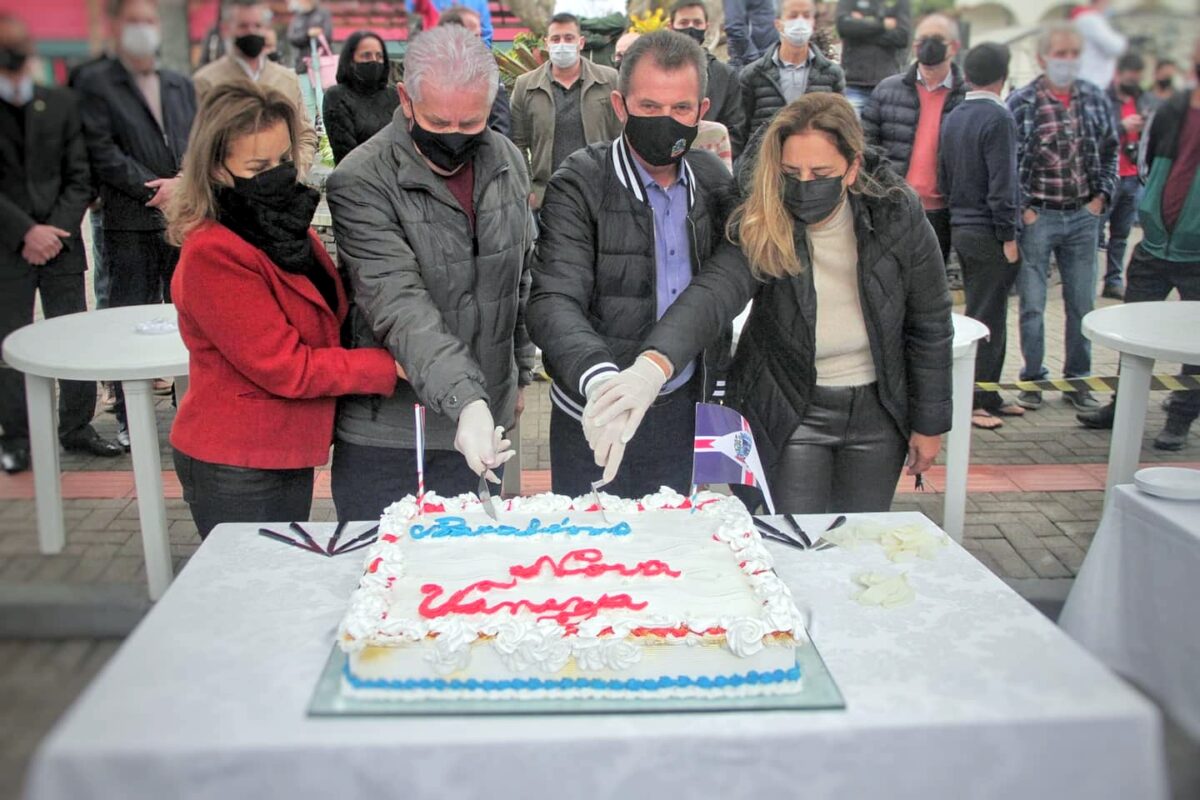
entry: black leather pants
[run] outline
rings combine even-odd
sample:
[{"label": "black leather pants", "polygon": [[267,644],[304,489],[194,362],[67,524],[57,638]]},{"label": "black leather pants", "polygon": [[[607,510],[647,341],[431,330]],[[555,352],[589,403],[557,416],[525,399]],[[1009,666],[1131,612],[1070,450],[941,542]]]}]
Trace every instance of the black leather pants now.
[{"label": "black leather pants", "polygon": [[811,402],[801,423],[790,436],[781,456],[771,471],[770,486],[779,513],[839,513],[888,511],[908,450],[907,441],[880,402],[875,384],[853,387],[815,387]]}]

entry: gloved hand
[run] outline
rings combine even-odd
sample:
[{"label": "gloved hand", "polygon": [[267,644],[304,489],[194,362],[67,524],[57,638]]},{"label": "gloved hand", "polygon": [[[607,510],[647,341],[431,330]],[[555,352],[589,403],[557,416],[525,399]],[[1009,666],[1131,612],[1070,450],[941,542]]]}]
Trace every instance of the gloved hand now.
[{"label": "gloved hand", "polygon": [[494,421],[486,401],[481,399],[472,402],[465,406],[459,416],[454,446],[465,458],[470,469],[478,475],[485,475],[492,483],[498,483],[499,479],[492,470],[508,461],[515,453],[511,448],[511,442],[504,438],[504,428],[494,425]]},{"label": "gloved hand", "polygon": [[621,437],[629,416],[624,413],[605,425],[597,425],[594,413],[594,400],[599,394],[599,388],[619,373],[609,373],[593,379],[588,386],[588,401],[582,417],[582,428],[589,447],[593,450],[595,463],[605,469],[602,479],[604,483],[610,482],[615,476],[623,457],[624,447]]},{"label": "gloved hand", "polygon": [[657,397],[663,386],[670,377],[657,362],[643,353],[632,365],[601,385],[589,400],[584,418],[591,416],[593,425],[603,428],[627,414],[620,438],[621,443],[626,444],[632,439],[646,412]]}]

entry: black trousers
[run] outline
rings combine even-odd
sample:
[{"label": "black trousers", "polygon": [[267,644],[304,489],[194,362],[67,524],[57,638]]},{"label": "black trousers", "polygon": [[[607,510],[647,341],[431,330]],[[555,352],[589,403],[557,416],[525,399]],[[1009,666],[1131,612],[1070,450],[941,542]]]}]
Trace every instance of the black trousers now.
[{"label": "black trousers", "polygon": [[[132,231],[104,230],[104,252],[109,272],[108,281],[108,307],[170,303],[170,282],[179,257],[179,250],[166,242],[162,231]],[[114,412],[122,426],[127,422],[122,384],[116,383],[114,389]]]},{"label": "black trousers", "polygon": [[188,504],[201,539],[205,538],[216,525],[224,523],[281,523],[309,520],[314,482],[314,469],[256,469],[217,464],[198,460],[174,449],[174,465],[183,490],[183,498]]},{"label": "black trousers", "polygon": [[[338,519],[342,521],[377,521],[385,508],[405,496],[417,494],[418,484],[415,450],[362,445],[336,440],[334,445],[331,469],[331,488]],[[468,466],[464,457],[458,451],[425,449],[425,489],[446,498],[465,493],[475,494],[478,489],[479,477]],[[497,476],[502,477],[504,469],[496,469]]]},{"label": "black trousers", "polygon": [[944,262],[949,259],[952,243],[952,235],[949,209],[926,210],[925,215],[933,228],[937,237]]},{"label": "black trousers", "polygon": [[888,511],[907,455],[908,443],[880,402],[875,384],[853,387],[814,387],[812,398],[801,423],[790,436],[777,463],[768,471],[772,496],[778,513],[843,513]]},{"label": "black trousers", "polygon": [[[628,444],[616,477],[602,491],[624,498],[639,498],[658,491],[664,485],[686,495],[690,492],[695,429],[695,405],[700,395],[700,379],[698,375],[688,383],[656,401],[647,412],[632,440]],[[590,493],[591,483],[602,478],[603,469],[595,464],[594,455],[585,438],[580,420],[566,412],[556,402],[552,409],[550,428],[551,477],[553,493],[576,497]]]},{"label": "black trousers", "polygon": [[[44,274],[36,268],[23,275],[4,276],[0,281],[0,340],[19,328],[33,322],[35,291],[40,295],[44,315],[48,318],[85,311],[86,305],[84,274]],[[5,365],[0,371],[0,425],[3,429],[2,439],[6,448],[28,447],[28,418],[23,374]],[[90,425],[95,410],[96,384],[89,381],[61,381],[59,397],[59,437],[64,438]]]},{"label": "black trousers", "polygon": [[[1177,290],[1181,300],[1190,301],[1200,300],[1200,262],[1171,262],[1151,256],[1140,243],[1135,249],[1126,271],[1125,303],[1165,300],[1173,288]],[[1200,415],[1200,389],[1172,392],[1168,413],[1168,417],[1190,424]],[[1182,366],[1182,374],[1200,374],[1200,364]]]},{"label": "black trousers", "polygon": [[[952,231],[953,245],[963,269],[964,288],[966,296],[966,315],[985,324],[989,330],[989,336],[979,343],[976,354],[975,381],[999,382],[1006,353],[1006,343],[1008,296],[1019,271],[1019,262],[1010,264],[1005,257],[1002,244],[991,229],[980,227],[955,227]],[[1000,393],[975,390],[973,408],[993,411],[1004,405]]]}]

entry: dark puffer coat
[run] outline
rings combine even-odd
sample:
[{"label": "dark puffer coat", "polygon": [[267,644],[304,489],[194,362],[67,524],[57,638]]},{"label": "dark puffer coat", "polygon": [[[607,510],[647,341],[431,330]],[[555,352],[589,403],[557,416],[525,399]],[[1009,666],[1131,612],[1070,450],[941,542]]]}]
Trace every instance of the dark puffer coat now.
[{"label": "dark puffer coat", "polygon": [[[851,195],[858,249],[859,290],[882,403],[906,438],[912,431],[937,436],[951,427],[951,369],[953,333],[950,301],[939,245],[918,198],[876,159],[868,158],[867,165],[874,175],[894,189],[882,198]],[[654,349],[669,357],[677,369],[713,340],[752,297],[754,306],[739,341],[729,380],[730,404],[749,420],[766,469],[772,470],[787,440],[804,417],[816,381],[815,350],[816,296],[805,234],[798,225],[795,236],[804,270],[797,276],[758,282],[751,274],[740,248],[726,242],[661,320],[640,349]]]},{"label": "dark puffer coat", "polygon": [[[882,149],[892,168],[901,177],[906,177],[920,114],[920,103],[917,85],[918,64],[914,63],[907,72],[889,76],[875,88],[863,109],[861,120],[867,144]],[[951,64],[952,85],[942,111],[942,119],[964,99],[967,89],[962,71],[956,64]]]}]

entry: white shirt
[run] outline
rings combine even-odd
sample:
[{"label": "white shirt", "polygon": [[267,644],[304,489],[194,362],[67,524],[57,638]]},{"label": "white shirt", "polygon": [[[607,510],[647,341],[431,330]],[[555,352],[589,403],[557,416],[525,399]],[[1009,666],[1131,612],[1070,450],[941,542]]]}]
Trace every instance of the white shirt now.
[{"label": "white shirt", "polygon": [[852,210],[847,198],[833,217],[821,229],[807,228],[806,233],[812,255],[813,282],[816,293],[815,365],[818,386],[859,386],[869,384],[877,379],[859,292],[857,244]]},{"label": "white shirt", "polygon": [[1128,45],[1128,40],[1114,29],[1104,14],[1098,11],[1088,11],[1080,14],[1073,20],[1083,39],[1083,45],[1080,60],[1080,78],[1090,82],[1101,88],[1107,88],[1113,79],[1118,58],[1124,53]]}]

